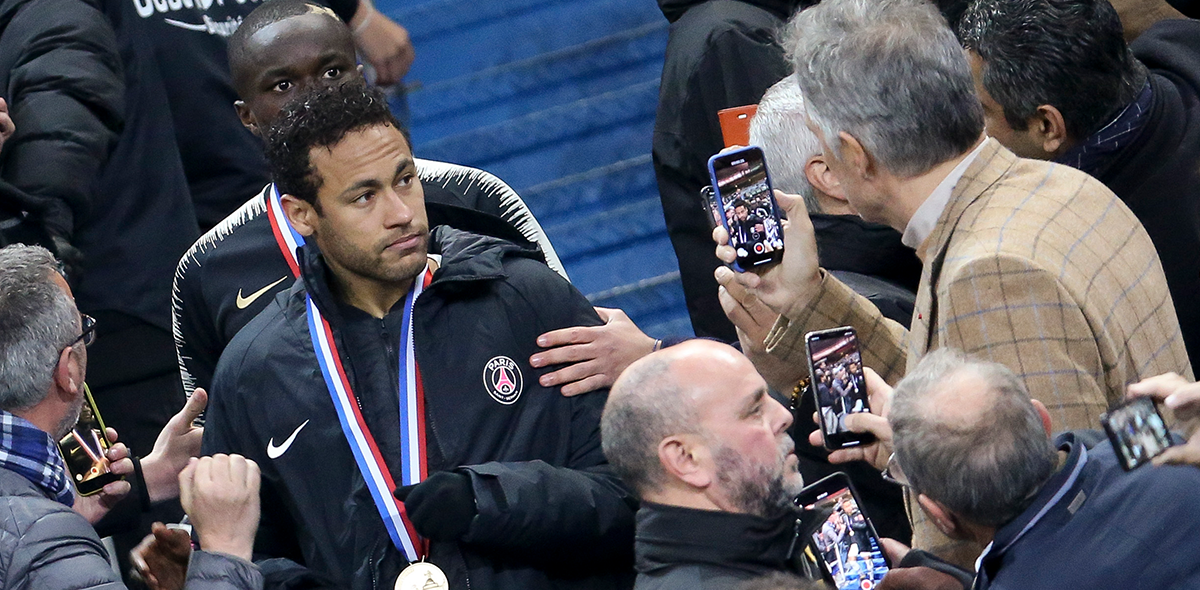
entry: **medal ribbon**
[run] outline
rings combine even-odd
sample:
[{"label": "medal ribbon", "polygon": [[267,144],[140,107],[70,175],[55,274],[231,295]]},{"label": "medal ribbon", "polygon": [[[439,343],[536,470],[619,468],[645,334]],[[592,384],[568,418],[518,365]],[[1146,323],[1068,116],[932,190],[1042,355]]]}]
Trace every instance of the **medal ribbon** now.
[{"label": "medal ribbon", "polygon": [[281,203],[281,198],[274,183],[269,186],[269,193],[266,198],[267,203],[268,215],[276,241],[295,278],[301,277],[296,252],[299,247],[304,245],[305,241],[303,237],[292,228],[283,211]]},{"label": "medal ribbon", "polygon": [[393,544],[413,563],[421,560],[428,552],[427,542],[418,535],[407,515],[404,505],[394,497],[396,487],[420,483],[427,476],[427,464],[423,386],[415,359],[412,323],[412,310],[416,299],[433,278],[427,267],[415,280],[413,288],[406,297],[402,322],[403,340],[400,347],[399,398],[401,445],[401,475],[399,483],[393,478],[363,417],[336,347],[331,327],[309,296],[306,300],[309,329],[317,359],[336,410],[341,427]]},{"label": "medal ribbon", "polygon": [[[363,477],[394,545],[413,563],[420,561],[428,552],[427,542],[418,535],[408,518],[404,505],[393,496],[397,486],[362,415],[341,361],[330,326],[310,297],[306,297],[309,329],[316,356],[344,433]],[[400,347],[399,364],[399,399],[401,446],[401,486],[418,484],[427,477],[427,466],[423,383],[416,363],[412,324],[412,310],[416,299],[433,278],[427,267],[418,277],[406,298],[402,322],[403,340]],[[273,183],[266,199],[269,219],[275,239],[294,276],[299,279],[300,271],[296,252],[306,241],[292,227],[283,211],[277,187]]]}]

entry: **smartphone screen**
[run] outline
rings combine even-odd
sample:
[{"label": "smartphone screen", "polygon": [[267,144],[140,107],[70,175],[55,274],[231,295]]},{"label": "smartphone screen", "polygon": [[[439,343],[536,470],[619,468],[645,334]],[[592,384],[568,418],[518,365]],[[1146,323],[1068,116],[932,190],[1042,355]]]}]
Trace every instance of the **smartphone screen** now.
[{"label": "smartphone screen", "polygon": [[779,262],[784,247],[778,207],[773,194],[762,151],[755,146],[713,156],[709,161],[709,168],[721,222],[728,231],[731,245],[737,253],[735,269],[742,272],[758,266]]},{"label": "smartphone screen", "polygon": [[1168,429],[1153,400],[1149,398],[1136,398],[1113,409],[1101,416],[1101,421],[1125,470],[1131,470],[1146,463],[1163,452],[1172,445]]},{"label": "smartphone screen", "polygon": [[85,384],[85,400],[78,420],[74,428],[60,440],[59,446],[69,473],[80,495],[85,496],[99,492],[106,484],[121,479],[121,476],[111,473],[109,461],[105,455],[110,446],[104,434],[105,427],[89,390]]},{"label": "smartphone screen", "polygon": [[806,335],[806,344],[812,379],[811,389],[814,395],[826,448],[832,450],[854,446],[874,440],[871,434],[851,432],[845,425],[845,418],[850,414],[870,411],[869,400],[856,333],[852,327],[843,327],[824,331],[812,332]]},{"label": "smartphone screen", "polygon": [[862,510],[846,475],[838,472],[801,491],[800,504],[807,510],[830,511],[825,520],[811,535],[811,542],[816,551],[818,560],[823,566],[823,573],[838,590],[868,590],[876,587],[887,573],[889,566],[873,526]]}]

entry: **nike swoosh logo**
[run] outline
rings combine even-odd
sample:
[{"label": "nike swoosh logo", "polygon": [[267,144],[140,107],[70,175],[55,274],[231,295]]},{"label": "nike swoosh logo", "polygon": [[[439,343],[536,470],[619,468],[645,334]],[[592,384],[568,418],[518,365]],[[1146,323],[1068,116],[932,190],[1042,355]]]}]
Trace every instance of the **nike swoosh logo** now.
[{"label": "nike swoosh logo", "polygon": [[245,309],[250,306],[253,302],[275,286],[284,281],[287,277],[285,276],[274,282],[251,294],[247,297],[244,297],[240,288],[239,289],[235,302],[238,309]]},{"label": "nike swoosh logo", "polygon": [[307,420],[296,428],[286,440],[280,446],[276,446],[273,441],[273,437],[268,441],[267,450],[267,456],[271,459],[276,459],[283,455],[291,446],[300,430],[304,428],[308,424],[309,420]]}]

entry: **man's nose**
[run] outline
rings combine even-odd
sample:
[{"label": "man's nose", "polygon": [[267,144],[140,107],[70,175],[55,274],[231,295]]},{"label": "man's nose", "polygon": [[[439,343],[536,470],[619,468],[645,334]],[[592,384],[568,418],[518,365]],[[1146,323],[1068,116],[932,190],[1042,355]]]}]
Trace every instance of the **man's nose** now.
[{"label": "man's nose", "polygon": [[779,433],[787,430],[793,423],[794,419],[791,411],[780,403],[772,398],[773,424],[777,425],[775,432]]},{"label": "man's nose", "polygon": [[393,227],[406,225],[412,221],[414,216],[413,209],[404,200],[397,191],[389,187],[384,193],[385,224],[389,227]]}]

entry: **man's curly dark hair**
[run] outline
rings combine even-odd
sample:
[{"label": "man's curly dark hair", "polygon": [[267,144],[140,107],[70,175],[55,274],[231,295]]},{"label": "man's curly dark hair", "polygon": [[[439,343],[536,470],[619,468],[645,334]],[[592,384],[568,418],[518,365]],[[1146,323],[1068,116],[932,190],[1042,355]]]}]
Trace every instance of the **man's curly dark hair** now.
[{"label": "man's curly dark hair", "polygon": [[311,204],[321,213],[316,197],[323,179],[310,163],[310,151],[315,147],[331,148],[341,142],[348,134],[372,127],[389,125],[400,130],[411,148],[411,141],[405,129],[390,111],[384,94],[376,88],[370,88],[360,81],[351,81],[335,86],[319,86],[301,94],[285,106],[266,134],[266,154],[272,177],[280,194],[290,194]]}]

